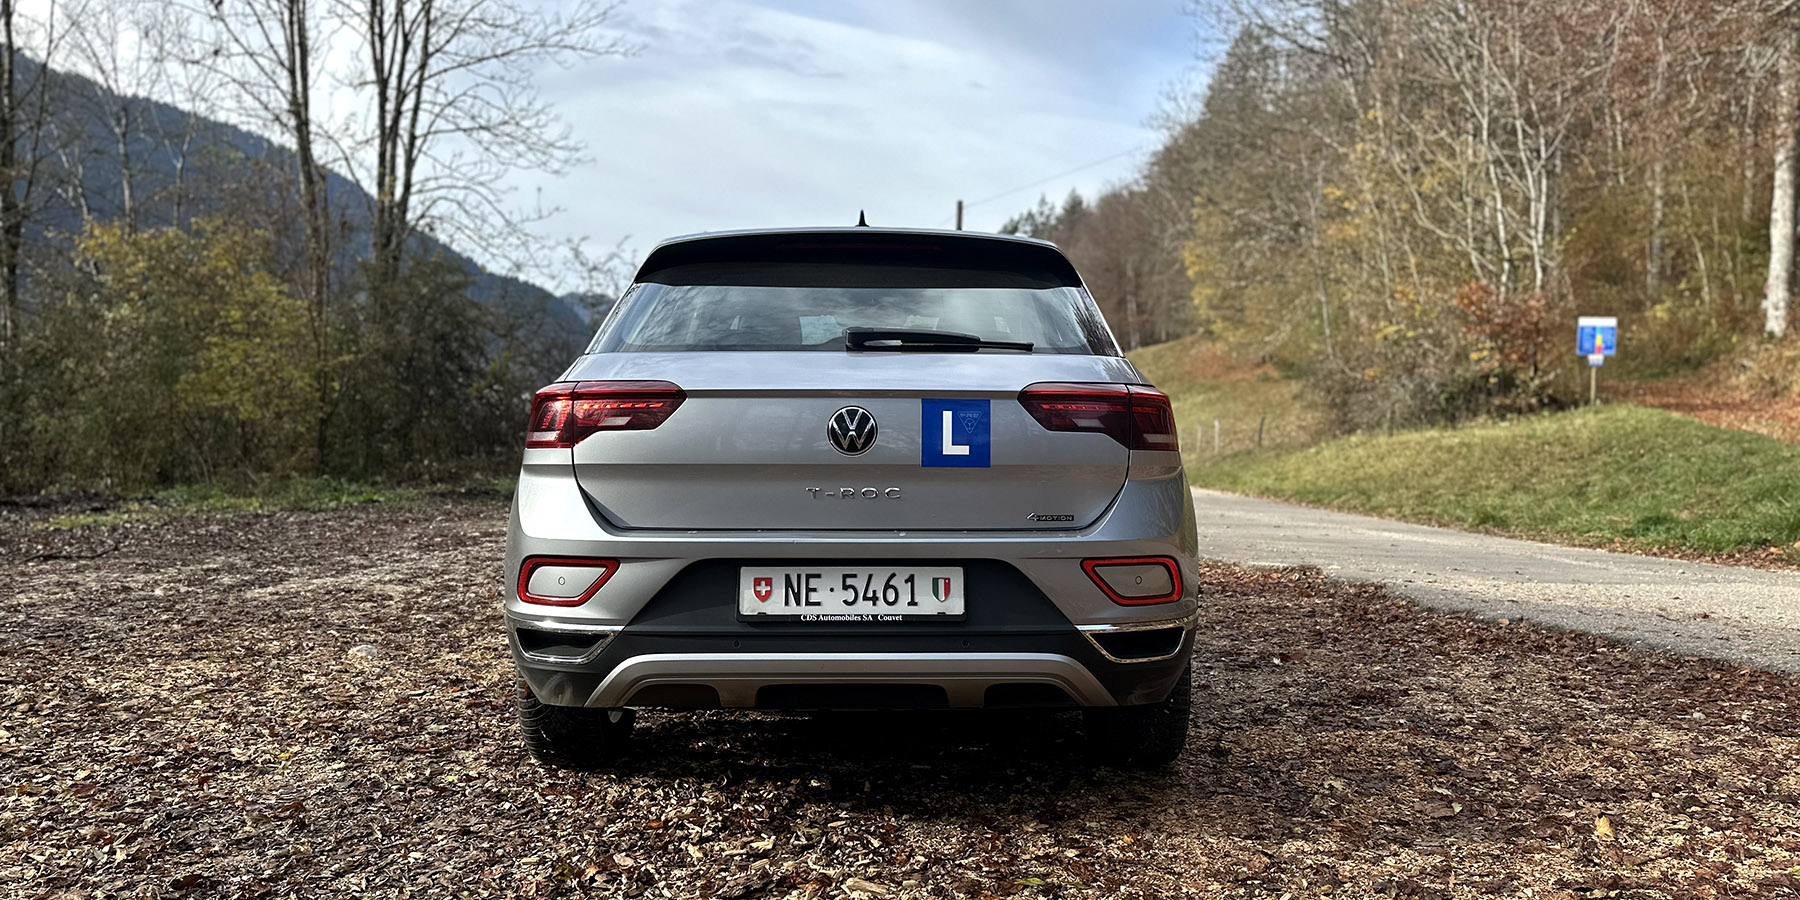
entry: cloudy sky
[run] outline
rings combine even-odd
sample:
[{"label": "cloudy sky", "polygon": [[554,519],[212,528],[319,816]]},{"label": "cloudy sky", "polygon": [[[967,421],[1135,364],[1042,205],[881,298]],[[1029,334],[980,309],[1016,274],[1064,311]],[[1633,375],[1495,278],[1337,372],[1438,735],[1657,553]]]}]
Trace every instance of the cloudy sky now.
[{"label": "cloudy sky", "polygon": [[540,87],[588,147],[592,162],[560,176],[520,175],[513,179],[521,206],[540,202],[564,210],[543,225],[552,239],[584,238],[593,250],[624,244],[639,254],[667,235],[733,228],[853,223],[860,208],[875,225],[949,227],[958,197],[970,202],[965,227],[990,230],[1044,194],[1060,199],[1073,187],[1087,193],[1130,176],[1158,140],[1152,120],[1166,90],[1194,68],[1195,32],[1181,0],[630,0],[620,14],[621,28],[643,47],[636,57],[600,59],[545,73]]}]

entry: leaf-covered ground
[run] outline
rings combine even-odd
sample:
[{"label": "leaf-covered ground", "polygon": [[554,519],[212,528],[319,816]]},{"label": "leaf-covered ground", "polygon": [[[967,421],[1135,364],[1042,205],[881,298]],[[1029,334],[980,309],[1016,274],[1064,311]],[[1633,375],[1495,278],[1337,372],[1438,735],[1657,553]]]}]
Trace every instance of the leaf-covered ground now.
[{"label": "leaf-covered ground", "polygon": [[789,716],[731,713],[642,716],[636,761],[616,774],[579,774],[537,768],[519,748],[511,717],[511,670],[495,615],[504,510],[498,503],[429,502],[309,513],[206,515],[38,532],[27,526],[45,511],[0,511],[0,895],[11,897],[559,896],[728,897],[1136,897],[1199,896],[1622,897],[1791,895],[1800,881],[1800,685],[1766,674],[1637,653],[1588,637],[1423,614],[1370,588],[1330,585],[1313,574],[1209,569],[1196,684],[1199,715],[1189,750],[1169,773],[1145,776],[1096,769],[1083,759],[1071,716]]},{"label": "leaf-covered ground", "polygon": [[1790,342],[1767,342],[1741,347],[1695,372],[1654,381],[1617,384],[1607,391],[1643,405],[1657,407],[1719,427],[1759,433],[1792,444],[1800,444],[1800,349]]}]

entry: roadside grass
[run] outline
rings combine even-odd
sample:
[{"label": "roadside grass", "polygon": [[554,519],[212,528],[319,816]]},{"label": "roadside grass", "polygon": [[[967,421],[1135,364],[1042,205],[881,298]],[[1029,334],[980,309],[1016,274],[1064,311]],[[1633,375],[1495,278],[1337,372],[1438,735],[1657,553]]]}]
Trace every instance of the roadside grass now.
[{"label": "roadside grass", "polygon": [[1794,563],[1800,556],[1800,449],[1764,436],[1710,426],[1662,411],[1623,404],[1447,430],[1347,437],[1303,449],[1274,453],[1236,453],[1189,471],[1196,485],[1405,520],[1585,545],[1716,554],[1770,548]]},{"label": "roadside grass", "polygon": [[1302,393],[1302,383],[1279,374],[1272,366],[1243,363],[1203,336],[1198,335],[1139,349],[1127,355],[1156,387],[1170,395],[1181,431],[1180,442],[1190,471],[1214,459],[1213,422],[1218,421],[1219,451],[1224,454],[1257,449],[1259,426],[1264,449],[1300,448],[1314,443],[1323,435],[1323,417]]},{"label": "roadside grass", "polygon": [[365,504],[409,505],[433,497],[451,496],[505,499],[511,495],[513,478],[496,476],[469,476],[453,482],[426,484],[395,484],[353,481],[329,477],[278,479],[237,484],[210,484],[179,486],[136,497],[89,500],[79,504],[87,508],[51,515],[30,525],[31,530],[57,531],[149,521],[183,515],[239,512],[324,511]]},{"label": "roadside grass", "polygon": [[[1135,350],[1130,359],[1174,401],[1189,479],[1198,486],[1436,525],[1572,544],[1654,552],[1684,552],[1720,557],[1755,553],[1800,565],[1800,448],[1760,434],[1714,426],[1656,409],[1624,404],[1446,429],[1328,439],[1324,419],[1296,379],[1284,378],[1272,368],[1239,362],[1201,336]],[[1220,452],[1213,452],[1213,420],[1220,421]],[[1266,417],[1261,450],[1256,447],[1258,420]]]}]

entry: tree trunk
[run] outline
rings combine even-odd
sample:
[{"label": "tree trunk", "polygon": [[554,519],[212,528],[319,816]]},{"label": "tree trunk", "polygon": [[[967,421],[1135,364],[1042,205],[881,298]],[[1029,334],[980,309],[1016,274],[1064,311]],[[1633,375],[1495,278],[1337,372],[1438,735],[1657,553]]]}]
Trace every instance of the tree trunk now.
[{"label": "tree trunk", "polygon": [[137,216],[134,187],[133,166],[130,153],[131,117],[125,106],[130,100],[123,98],[114,98],[121,106],[116,112],[115,126],[116,146],[119,159],[119,172],[121,191],[121,220],[127,234],[134,234],[137,229]]},{"label": "tree trunk", "polygon": [[285,59],[288,109],[294,140],[300,190],[306,221],[309,273],[308,294],[314,309],[314,326],[322,354],[325,311],[329,301],[331,260],[325,176],[316,156],[310,103],[311,69],[310,22],[305,0],[289,0],[284,9],[288,19],[285,35],[289,45]]},{"label": "tree trunk", "polygon": [[[1645,288],[1647,305],[1653,305],[1658,301],[1661,290],[1666,251],[1667,181],[1665,158],[1666,153],[1660,123],[1652,123],[1649,146],[1651,170],[1651,210],[1645,262]],[[1651,94],[1651,109],[1663,110],[1667,77],[1668,53],[1664,36],[1659,31],[1657,38],[1657,56]]]},{"label": "tree trunk", "polygon": [[1651,167],[1651,201],[1650,230],[1645,261],[1645,288],[1647,305],[1653,305],[1658,301],[1661,290],[1666,251],[1665,240],[1667,213],[1667,186],[1666,167],[1659,147],[1654,149]]},{"label": "tree trunk", "polygon": [[399,282],[407,243],[413,225],[409,205],[417,156],[419,118],[428,98],[424,86],[438,76],[434,67],[435,28],[439,27],[434,0],[366,0],[365,17],[370,53],[370,82],[376,94],[376,186],[371,228],[370,282],[376,293]]},{"label": "tree trunk", "polygon": [[1761,74],[1752,62],[1747,59],[1744,64],[1747,89],[1743,107],[1744,112],[1739,135],[1739,142],[1742,149],[1741,168],[1742,173],[1741,220],[1745,223],[1752,223],[1755,215],[1754,195],[1757,182],[1757,139],[1758,89]]},{"label": "tree trunk", "polygon": [[13,185],[17,175],[18,108],[15,87],[14,3],[10,0],[0,0],[0,177],[4,178],[4,190],[0,190],[0,356],[9,355],[17,335],[21,310],[19,274],[19,258],[22,246],[23,210]]},{"label": "tree trunk", "polygon": [[326,465],[332,402],[330,360],[330,316],[332,258],[327,177],[317,158],[311,106],[312,53],[310,28],[311,20],[306,0],[286,0],[281,9],[284,15],[282,64],[287,81],[284,86],[295,151],[299,186],[305,221],[308,300],[316,366],[314,387],[319,405],[314,423],[318,467]]},{"label": "tree trunk", "polygon": [[174,159],[174,171],[172,183],[172,223],[175,227],[185,229],[188,223],[185,216],[186,210],[186,172],[189,140],[184,140],[179,150],[173,153]]},{"label": "tree trunk", "polygon": [[1795,108],[1800,99],[1800,35],[1790,26],[1780,38],[1777,92],[1776,128],[1776,146],[1770,220],[1770,257],[1768,278],[1763,305],[1765,316],[1765,332],[1772,337],[1785,336],[1791,293],[1795,245],[1796,179],[1796,130],[1800,123],[1800,109]]}]

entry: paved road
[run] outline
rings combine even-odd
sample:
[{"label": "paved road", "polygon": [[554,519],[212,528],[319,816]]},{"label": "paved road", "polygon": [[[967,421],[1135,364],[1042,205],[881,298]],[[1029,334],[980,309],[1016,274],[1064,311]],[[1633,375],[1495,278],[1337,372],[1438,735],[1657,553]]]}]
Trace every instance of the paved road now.
[{"label": "paved road", "polygon": [[1343,580],[1380,582],[1424,606],[1607,635],[1678,653],[1720,658],[1800,675],[1800,575],[1554,546],[1408,524],[1195,489],[1201,556],[1249,566],[1316,566]]}]

